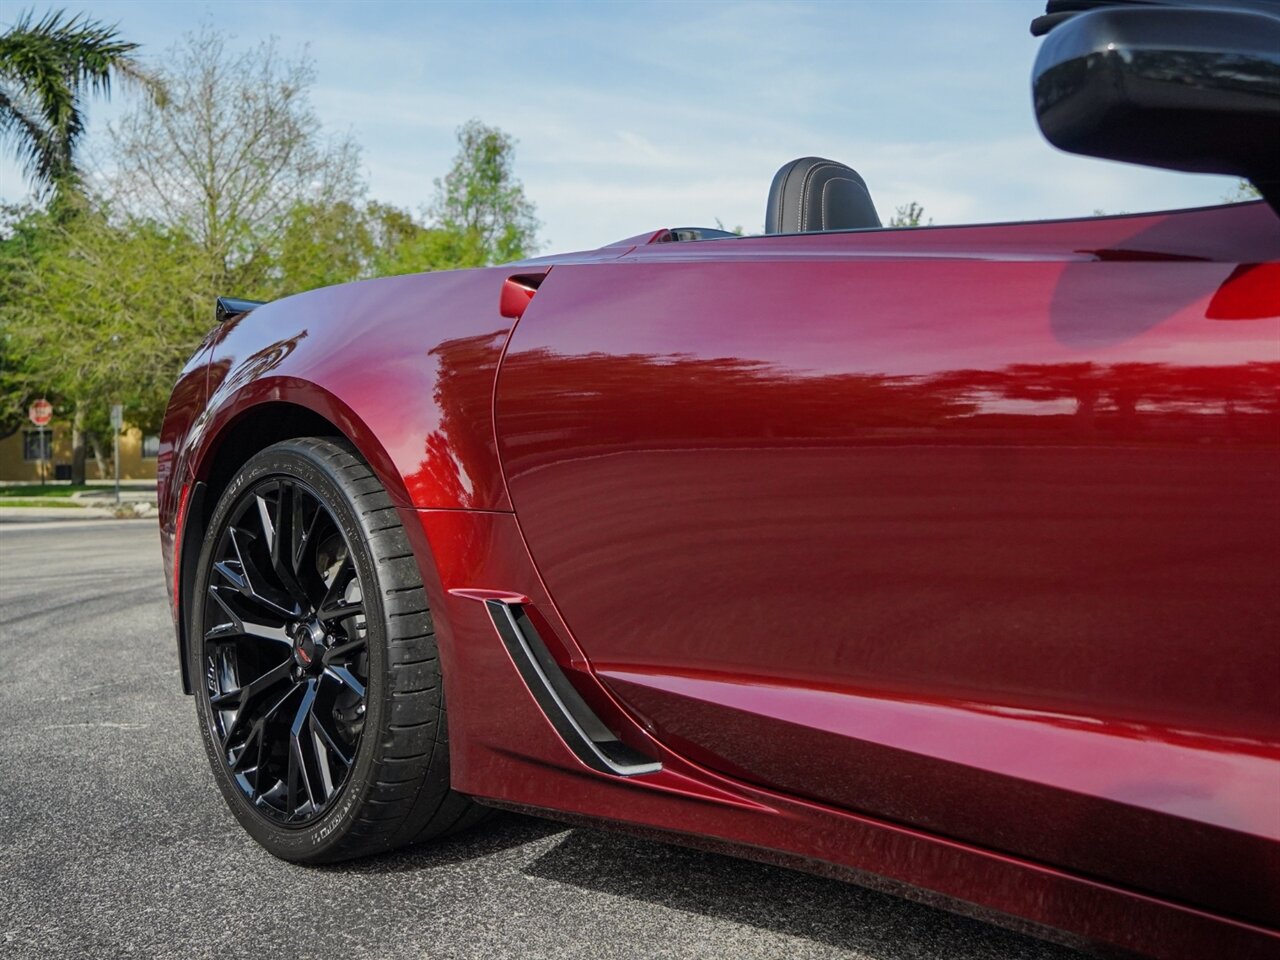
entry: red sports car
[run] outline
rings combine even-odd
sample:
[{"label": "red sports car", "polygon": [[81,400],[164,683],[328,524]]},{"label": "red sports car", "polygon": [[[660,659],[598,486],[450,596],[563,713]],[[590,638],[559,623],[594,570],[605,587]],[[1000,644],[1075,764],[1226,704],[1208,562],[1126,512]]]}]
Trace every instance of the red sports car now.
[{"label": "red sports car", "polygon": [[1032,81],[1039,124],[1055,145],[1085,154],[1249,178],[1264,199],[1207,209],[1046,222],[909,229],[882,229],[866,183],[846,165],[811,157],[785,164],[771,185],[764,236],[664,228],[594,250],[487,269],[386,278],[304,293],[278,302],[219,301],[220,323],[182,372],[164,423],[160,456],[163,545],[183,670],[218,784],[236,818],[274,855],[301,862],[337,861],[459,831],[496,806],[619,826],[852,878],[1100,948],[1188,960],[1280,957],[1280,8],[1256,0],[1214,5],[1054,1],[1032,31],[1046,34]]}]

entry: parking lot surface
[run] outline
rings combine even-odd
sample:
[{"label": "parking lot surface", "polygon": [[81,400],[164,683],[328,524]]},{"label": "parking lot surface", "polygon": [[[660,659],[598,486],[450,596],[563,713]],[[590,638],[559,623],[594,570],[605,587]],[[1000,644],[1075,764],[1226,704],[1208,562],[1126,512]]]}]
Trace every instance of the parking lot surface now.
[{"label": "parking lot surface", "polygon": [[506,814],[448,842],[334,867],[300,868],[274,859],[250,840],[223,806],[203,754],[191,701],[182,695],[154,524],[146,521],[89,521],[0,526],[0,947],[7,960],[72,957],[290,958],[780,958],[896,958],[1070,960],[1078,953],[970,919],[832,880],[654,842]]}]

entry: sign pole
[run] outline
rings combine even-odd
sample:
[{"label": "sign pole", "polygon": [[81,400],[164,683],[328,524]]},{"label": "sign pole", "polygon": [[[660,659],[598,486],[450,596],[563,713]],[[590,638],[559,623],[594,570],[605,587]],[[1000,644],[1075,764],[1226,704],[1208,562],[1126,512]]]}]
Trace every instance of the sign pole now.
[{"label": "sign pole", "polygon": [[46,453],[51,453],[52,446],[50,437],[46,443],[47,426],[53,417],[53,406],[47,399],[41,398],[32,403],[28,409],[28,416],[33,425],[38,428],[37,441],[39,445],[40,483],[42,487],[46,484]]},{"label": "sign pole", "polygon": [[117,506],[121,504],[120,485],[120,453],[119,438],[123,423],[123,408],[121,404],[113,404],[111,408],[111,424],[113,428],[113,452],[115,499]]}]

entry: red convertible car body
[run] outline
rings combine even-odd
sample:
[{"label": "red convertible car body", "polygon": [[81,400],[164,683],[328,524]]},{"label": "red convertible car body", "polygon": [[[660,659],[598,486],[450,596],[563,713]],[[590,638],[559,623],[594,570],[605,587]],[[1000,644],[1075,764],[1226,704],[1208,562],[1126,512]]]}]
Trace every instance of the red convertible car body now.
[{"label": "red convertible car body", "polygon": [[1171,958],[1280,956],[1280,217],[1265,201],[1192,210],[1034,223],[720,237],[663,229],[595,250],[488,269],[378,279],[299,295],[233,316],[215,330],[182,372],[165,423],[160,454],[163,546],[183,649],[187,648],[195,560],[221,489],[251,455],[289,437],[345,437],[389,495],[412,548],[435,622],[448,714],[451,789],[488,804],[640,829],[851,878],[1109,948]]}]

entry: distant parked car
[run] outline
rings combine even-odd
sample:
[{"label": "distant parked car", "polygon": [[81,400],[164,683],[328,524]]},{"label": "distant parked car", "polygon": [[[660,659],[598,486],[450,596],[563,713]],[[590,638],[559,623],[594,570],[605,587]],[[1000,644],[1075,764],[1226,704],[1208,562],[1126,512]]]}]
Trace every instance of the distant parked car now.
[{"label": "distant parked car", "polygon": [[274,855],[300,862],[340,861],[461,830],[494,806],[619,826],[838,875],[1112,949],[1186,960],[1280,957],[1280,11],[1275,3],[1116,3],[1050,2],[1032,86],[1039,123],[1053,144],[1083,154],[1250,178],[1265,199],[1197,210],[1013,224],[885,230],[863,179],[846,165],[810,156],[784,165],[769,190],[765,236],[740,237],[702,228],[656,229],[599,249],[492,268],[382,279],[318,290],[266,305],[221,300],[219,325],[185,368],[166,415],[159,454],[163,546],[183,667],[218,784],[236,818]]}]

